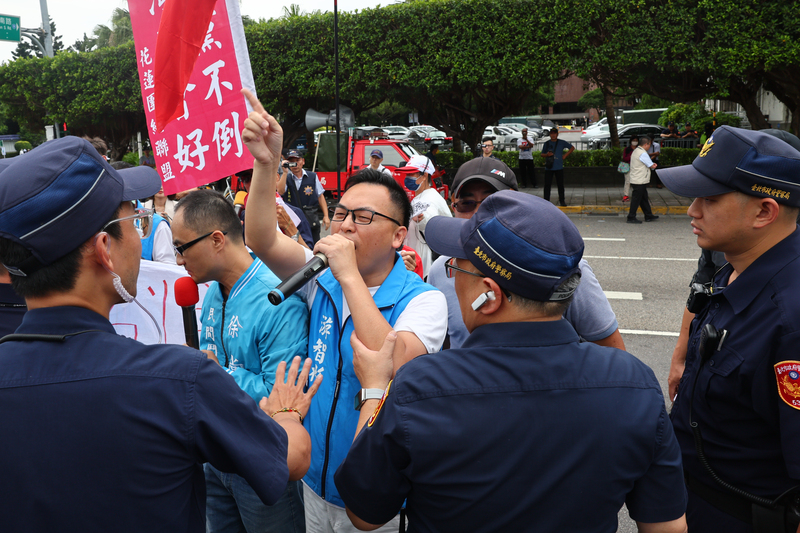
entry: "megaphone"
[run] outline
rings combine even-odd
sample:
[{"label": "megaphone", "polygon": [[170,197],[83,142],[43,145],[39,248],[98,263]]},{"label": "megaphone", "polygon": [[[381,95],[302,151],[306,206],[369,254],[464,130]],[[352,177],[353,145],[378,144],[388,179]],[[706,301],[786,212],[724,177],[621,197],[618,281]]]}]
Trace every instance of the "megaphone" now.
[{"label": "megaphone", "polygon": [[[306,113],[305,118],[305,125],[308,130],[312,132],[321,127],[335,127],[336,123],[336,110],[331,110],[328,114],[324,114],[310,108]],[[340,130],[345,130],[355,125],[355,119],[354,112],[348,107],[340,105],[340,116],[339,126]]]}]

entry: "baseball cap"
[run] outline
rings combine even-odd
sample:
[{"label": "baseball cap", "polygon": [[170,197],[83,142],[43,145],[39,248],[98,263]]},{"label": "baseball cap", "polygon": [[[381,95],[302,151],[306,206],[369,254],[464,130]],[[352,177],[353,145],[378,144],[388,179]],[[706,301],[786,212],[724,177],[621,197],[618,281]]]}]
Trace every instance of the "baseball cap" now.
[{"label": "baseball cap", "polygon": [[691,126],[691,123],[687,122],[686,124],[685,122],[685,126]]},{"label": "baseball cap", "polygon": [[407,161],[406,165],[397,168],[396,171],[405,173],[420,172],[425,172],[432,175],[436,170],[431,160],[427,157],[423,155],[414,155]]},{"label": "baseball cap", "polygon": [[370,157],[375,156],[379,158],[383,159],[383,155],[381,150],[376,149],[371,152]]},{"label": "baseball cap", "polygon": [[759,131],[746,130],[722,125],[710,136],[691,165],[658,170],[657,174],[667,188],[676,194],[688,197],[707,197],[737,191],[753,196],[774,198],[778,203],[800,207],[800,152],[779,138]]},{"label": "baseball cap", "polygon": [[120,170],[113,169],[87,140],[73,136],[46,142],[22,157],[0,160],[0,236],[20,244],[32,253],[32,257],[20,265],[5,265],[17,269],[18,275],[27,275],[57,260],[78,247],[100,230],[110,219],[121,203],[151,196],[159,191],[161,183],[158,173],[151,167],[141,166]]},{"label": "baseball cap", "polygon": [[674,126],[675,124],[675,122],[674,121],[670,121],[668,124],[668,126]]},{"label": "baseball cap", "polygon": [[566,299],[574,292],[556,292],[557,288],[573,274],[580,272],[579,264],[584,250],[583,240],[574,224],[555,205],[536,196],[515,191],[505,190],[488,196],[470,219],[447,217],[434,217],[429,221],[425,232],[428,245],[437,253],[468,260],[484,275],[494,280],[505,290],[535,301],[558,301]]},{"label": "baseball cap", "polygon": [[472,180],[480,179],[490,184],[499,191],[511,189],[518,190],[518,186],[516,177],[512,170],[504,163],[497,159],[491,158],[480,157],[472,159],[461,165],[457,172],[452,184],[452,189],[454,197],[458,197],[464,184]]},{"label": "baseball cap", "polygon": [[297,158],[302,158],[303,156],[296,150],[290,150],[286,155],[286,159]]},{"label": "baseball cap", "polygon": [[758,131],[771,135],[780,139],[787,143],[795,149],[800,151],[800,138],[793,134],[785,130],[775,129],[764,129]]},{"label": "baseball cap", "polygon": [[549,130],[549,133],[559,133],[559,131],[557,127],[554,127]]}]

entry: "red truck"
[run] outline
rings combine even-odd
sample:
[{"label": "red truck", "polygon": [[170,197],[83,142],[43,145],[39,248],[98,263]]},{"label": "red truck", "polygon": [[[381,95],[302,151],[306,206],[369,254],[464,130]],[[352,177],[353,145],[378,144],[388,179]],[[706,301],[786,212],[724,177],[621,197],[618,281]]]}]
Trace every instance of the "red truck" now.
[{"label": "red truck", "polygon": [[[384,154],[382,165],[392,172],[394,178],[404,189],[410,200],[414,198],[415,193],[404,187],[405,175],[394,171],[397,167],[404,166],[411,157],[419,153],[405,140],[389,139],[385,133],[378,135],[356,128],[351,136],[344,132],[340,133],[340,157],[342,162],[341,175],[341,188],[343,191],[348,177],[369,166],[370,153],[377,148]],[[314,154],[306,154],[306,161],[311,163],[311,169],[315,172],[326,191],[331,191],[333,197],[337,198],[336,143],[336,133],[320,133]],[[436,188],[447,200],[449,191],[446,184]],[[438,178],[444,172],[438,172],[433,176]]]}]

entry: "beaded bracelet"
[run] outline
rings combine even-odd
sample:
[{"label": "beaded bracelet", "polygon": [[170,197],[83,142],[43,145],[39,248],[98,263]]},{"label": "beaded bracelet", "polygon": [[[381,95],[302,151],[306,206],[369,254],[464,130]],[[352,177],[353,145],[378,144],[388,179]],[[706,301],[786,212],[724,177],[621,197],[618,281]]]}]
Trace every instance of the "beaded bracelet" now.
[{"label": "beaded bracelet", "polygon": [[298,414],[300,423],[302,423],[303,419],[303,415],[300,412],[300,411],[294,408],[289,407],[285,407],[275,412],[270,416],[274,418],[274,416],[280,413],[287,412],[293,412]]}]

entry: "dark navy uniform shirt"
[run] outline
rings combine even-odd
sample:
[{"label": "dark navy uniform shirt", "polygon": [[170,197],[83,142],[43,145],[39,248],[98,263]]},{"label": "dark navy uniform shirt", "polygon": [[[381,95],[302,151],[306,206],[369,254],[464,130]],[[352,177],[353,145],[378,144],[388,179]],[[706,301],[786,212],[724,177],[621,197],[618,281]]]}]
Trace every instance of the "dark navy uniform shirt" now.
[{"label": "dark navy uniform shirt", "polygon": [[[685,369],[671,415],[681,447],[687,472],[708,486],[719,489],[698,460],[689,420],[689,398],[694,396],[693,419],[698,422],[703,438],[705,453],[712,467],[724,481],[754,494],[775,497],[788,488],[800,482],[800,232],[796,231],[748,266],[730,286],[726,286],[733,267],[727,264],[714,279],[716,288],[707,308],[696,315],[690,335]],[[720,351],[714,353],[704,365],[700,366],[699,343],[702,327],[709,323],[728,332]],[[694,392],[692,384],[697,374],[698,379]]]},{"label": "dark navy uniform shirt", "polygon": [[205,532],[205,486],[202,463],[209,462],[223,471],[236,472],[245,478],[266,504],[274,503],[285,489],[288,478],[286,432],[260,410],[225,371],[195,350],[176,345],[150,346],[117,335],[107,318],[86,309],[71,306],[29,310],[16,333],[61,335],[85,331],[66,338],[64,342],[20,341],[0,343],[0,467],[4,481],[0,486],[0,529],[6,531],[47,532],[58,531],[171,532]]},{"label": "dark navy uniform shirt", "polygon": [[21,322],[27,310],[25,300],[16,294],[9,283],[0,283],[0,338],[6,335],[14,332]]},{"label": "dark navy uniform shirt", "polygon": [[683,516],[686,504],[679,449],[667,413],[659,384],[650,368],[626,352],[579,341],[578,335],[566,320],[486,325],[475,329],[461,348],[422,356],[401,367],[371,428],[366,424],[334,478],[345,504],[360,518],[371,523],[384,523],[395,515],[406,498],[410,531],[523,531],[616,532],[618,512],[625,502],[633,519],[650,523],[674,520]]}]

